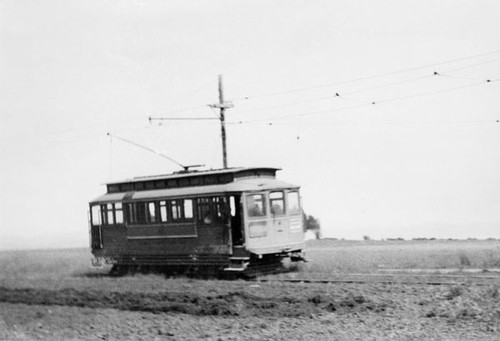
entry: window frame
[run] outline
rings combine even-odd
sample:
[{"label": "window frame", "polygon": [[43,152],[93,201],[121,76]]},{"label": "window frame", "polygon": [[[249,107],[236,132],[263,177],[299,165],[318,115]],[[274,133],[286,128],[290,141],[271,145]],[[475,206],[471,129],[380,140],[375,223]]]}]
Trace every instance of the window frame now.
[{"label": "window frame", "polygon": [[159,206],[159,210],[160,216],[159,216],[161,225],[162,224],[166,224],[170,223],[171,219],[169,212],[168,201],[166,200],[161,200],[158,202]]},{"label": "window frame", "polygon": [[[94,204],[90,206],[91,224],[93,226],[102,226],[101,205],[102,204]],[[97,223],[96,221],[97,219]]]},{"label": "window frame", "polygon": [[[266,218],[267,216],[268,211],[267,206],[268,196],[266,192],[258,192],[256,193],[246,193],[245,196],[245,212],[246,216],[250,219],[259,219]],[[250,201],[249,202],[249,197],[254,197],[256,196],[260,196],[262,200],[257,200],[262,203],[260,210],[261,208],[261,214],[251,214],[250,211],[251,207],[249,207]],[[255,198],[251,200],[255,203],[256,202]]]},{"label": "window frame", "polygon": [[151,224],[153,225],[159,223],[159,217],[158,213],[159,213],[158,205],[158,201],[147,201],[146,208],[147,206],[147,211],[146,224]]},{"label": "window frame", "polygon": [[[274,191],[270,191],[269,194],[268,199],[269,197],[269,202],[270,212],[272,216],[284,216],[287,214],[285,198],[285,192],[282,190],[276,190]],[[280,206],[281,212],[279,213],[274,212],[273,206],[274,207],[275,206],[277,202],[281,202],[281,205],[277,205]],[[282,194],[280,198],[275,198],[271,197],[276,193]]]},{"label": "window frame", "polygon": [[[121,225],[125,224],[124,204],[121,202],[115,202],[114,204],[113,202],[114,221],[115,225]],[[120,205],[118,208],[117,205]],[[119,216],[120,218],[120,219],[118,218]]]},{"label": "window frame", "polygon": [[227,196],[223,195],[218,195],[214,196],[199,197],[195,199],[197,216],[196,219],[198,224],[203,225],[224,225],[228,224],[229,214],[228,216],[229,209]]},{"label": "window frame", "polygon": [[[287,192],[286,196],[288,207],[288,215],[291,216],[300,216],[302,211],[301,206],[301,201],[300,194],[298,190],[291,190]],[[297,207],[297,212],[293,211],[292,210],[290,203],[291,201],[289,196],[293,194],[295,194],[297,198],[297,200],[296,202],[298,206]]]},{"label": "window frame", "polygon": [[125,224],[132,226],[138,226],[155,225],[153,226],[186,223],[194,222],[195,217],[194,202],[193,198],[176,198],[172,199],[155,199],[127,202],[123,204],[127,207]]},{"label": "window frame", "polygon": [[101,202],[90,204],[91,224],[93,226],[117,226],[125,224],[125,214],[127,213],[125,209],[125,204],[122,202]]}]

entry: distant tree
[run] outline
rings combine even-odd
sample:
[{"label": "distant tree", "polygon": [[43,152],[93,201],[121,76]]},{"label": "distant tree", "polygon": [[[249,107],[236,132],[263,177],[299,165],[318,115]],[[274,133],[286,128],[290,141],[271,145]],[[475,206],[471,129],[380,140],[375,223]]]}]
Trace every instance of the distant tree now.
[{"label": "distant tree", "polygon": [[363,240],[368,241],[371,239],[369,236],[365,235],[363,236]]},{"label": "distant tree", "polygon": [[310,230],[314,232],[316,236],[316,240],[321,238],[321,228],[319,219],[316,218],[311,215],[307,215],[304,211],[303,213],[304,228],[304,232]]}]

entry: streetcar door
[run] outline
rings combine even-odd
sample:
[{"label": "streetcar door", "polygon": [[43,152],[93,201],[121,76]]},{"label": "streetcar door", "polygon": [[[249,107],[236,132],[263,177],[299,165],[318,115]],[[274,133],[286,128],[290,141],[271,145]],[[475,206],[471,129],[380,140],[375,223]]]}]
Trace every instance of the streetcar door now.
[{"label": "streetcar door", "polygon": [[288,220],[286,216],[286,212],[284,192],[282,191],[272,191],[269,195],[269,199],[273,230],[273,234],[278,235],[276,236],[281,239],[280,234],[288,230]]},{"label": "streetcar door", "polygon": [[101,212],[100,205],[92,205],[90,213],[90,242],[92,250],[98,249],[102,249],[103,245],[102,240],[102,227]]},{"label": "streetcar door", "polygon": [[233,246],[240,246],[244,244],[244,232],[242,224],[242,212],[241,195],[233,195],[229,197],[230,215],[230,224],[232,240]]},{"label": "streetcar door", "polygon": [[211,197],[206,197],[198,198],[196,202],[197,212],[197,227],[199,247],[200,252],[209,252],[213,253],[226,254],[230,252],[231,238],[229,224],[227,197],[223,196],[215,196]]}]

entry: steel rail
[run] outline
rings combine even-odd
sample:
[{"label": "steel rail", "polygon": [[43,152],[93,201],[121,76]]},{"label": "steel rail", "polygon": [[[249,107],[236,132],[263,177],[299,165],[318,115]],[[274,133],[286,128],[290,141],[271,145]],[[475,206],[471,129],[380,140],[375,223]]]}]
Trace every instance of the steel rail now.
[{"label": "steel rail", "polygon": [[[471,276],[449,275],[389,275],[367,274],[351,274],[343,276],[345,278],[276,278],[268,277],[274,275],[269,275],[266,277],[258,277],[250,280],[255,282],[278,283],[318,284],[339,284],[343,283],[352,284],[395,284],[414,285],[418,284],[423,285],[477,285],[481,286],[486,285],[500,285],[500,276]],[[439,279],[453,279],[456,281],[444,280]]]}]

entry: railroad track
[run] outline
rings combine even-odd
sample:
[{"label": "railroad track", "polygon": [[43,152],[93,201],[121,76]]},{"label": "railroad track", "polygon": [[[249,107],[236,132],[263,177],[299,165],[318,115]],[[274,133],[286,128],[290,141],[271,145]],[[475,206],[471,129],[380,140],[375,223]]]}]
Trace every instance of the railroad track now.
[{"label": "railroad track", "polygon": [[265,282],[270,283],[274,282],[291,283],[320,284],[338,284],[342,283],[361,284],[410,284],[433,285],[500,285],[500,276],[496,275],[447,275],[425,274],[370,274],[346,274],[328,278],[324,278],[288,277],[283,277],[283,275],[268,275],[250,279],[255,282]]}]

